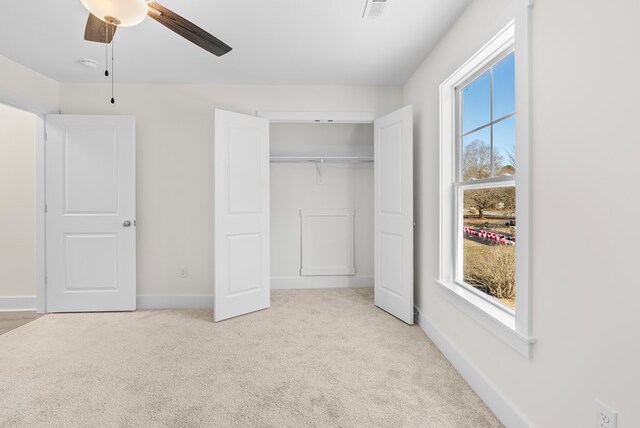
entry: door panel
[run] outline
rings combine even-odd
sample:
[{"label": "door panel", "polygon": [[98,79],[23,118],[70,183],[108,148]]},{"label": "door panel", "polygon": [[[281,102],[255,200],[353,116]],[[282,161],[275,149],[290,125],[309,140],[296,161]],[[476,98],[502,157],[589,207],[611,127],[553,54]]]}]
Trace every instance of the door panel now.
[{"label": "door panel", "polygon": [[214,153],[215,157],[214,188],[215,279],[214,320],[219,321],[270,307],[269,178],[269,120],[220,110],[215,110],[215,136]]},{"label": "door panel", "polygon": [[63,170],[65,209],[65,214],[116,214],[118,209],[118,135],[115,129],[106,128],[88,129],[76,129],[72,128],[66,130],[66,135],[63,140]]},{"label": "door panel", "polygon": [[233,297],[241,294],[260,291],[261,277],[261,263],[247,263],[246,261],[261,261],[261,234],[251,234],[243,234],[228,237],[229,261],[229,297]]},{"label": "door panel", "polygon": [[403,236],[400,234],[391,234],[382,232],[379,234],[380,244],[380,259],[382,262],[382,268],[380,272],[380,276],[379,284],[382,291],[390,293],[399,298],[402,298],[402,282],[403,274],[402,270],[403,246]]},{"label": "door panel", "polygon": [[118,237],[116,233],[108,234],[95,234],[65,234],[65,247],[66,277],[65,290],[118,290]]},{"label": "door panel", "polygon": [[[135,310],[136,304],[135,166],[135,121],[134,117],[48,115],[46,127],[46,240],[47,312],[106,311]],[[122,226],[127,220],[132,224],[128,227]]]},{"label": "door panel", "polygon": [[396,122],[379,130],[379,157],[381,162],[379,172],[381,178],[380,182],[379,192],[380,212],[385,215],[402,214],[403,206],[403,185],[402,181],[403,177],[403,167],[402,122]]},{"label": "door panel", "polygon": [[375,275],[375,304],[386,311],[409,324],[413,324],[413,128],[412,120],[413,116],[412,107],[408,106],[374,121],[375,143],[374,185],[375,233],[374,241]]}]

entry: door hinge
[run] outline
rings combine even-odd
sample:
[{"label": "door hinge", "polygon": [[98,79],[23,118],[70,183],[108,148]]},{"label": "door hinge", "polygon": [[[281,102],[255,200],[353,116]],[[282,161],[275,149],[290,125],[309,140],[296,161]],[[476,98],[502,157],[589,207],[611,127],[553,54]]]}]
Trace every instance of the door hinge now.
[{"label": "door hinge", "polygon": [[45,286],[48,282],[48,278],[49,277],[45,276],[45,282],[44,280],[45,284]]},{"label": "door hinge", "polygon": [[44,136],[45,142],[48,141],[48,133],[45,133]]},{"label": "door hinge", "polygon": [[44,211],[46,214],[48,211],[48,206],[49,205],[45,204]]}]

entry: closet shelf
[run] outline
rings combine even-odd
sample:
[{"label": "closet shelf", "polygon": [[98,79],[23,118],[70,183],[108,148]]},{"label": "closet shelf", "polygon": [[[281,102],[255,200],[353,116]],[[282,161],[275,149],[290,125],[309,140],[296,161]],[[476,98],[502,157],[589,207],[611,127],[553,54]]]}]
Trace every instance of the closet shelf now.
[{"label": "closet shelf", "polygon": [[331,157],[311,156],[306,157],[302,156],[273,156],[269,158],[271,163],[303,163],[307,162],[324,163],[357,163],[374,162],[374,157],[352,156],[335,156]]}]

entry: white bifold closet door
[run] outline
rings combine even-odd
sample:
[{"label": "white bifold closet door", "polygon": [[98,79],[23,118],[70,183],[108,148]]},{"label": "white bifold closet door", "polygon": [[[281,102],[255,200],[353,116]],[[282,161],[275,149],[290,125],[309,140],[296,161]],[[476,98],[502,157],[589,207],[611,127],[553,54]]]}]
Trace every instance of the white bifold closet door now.
[{"label": "white bifold closet door", "polygon": [[269,120],[215,109],[214,178],[214,255],[214,320],[219,321],[270,307],[270,222],[269,189]]},{"label": "white bifold closet door", "polygon": [[[218,321],[270,307],[269,136],[269,123],[267,119],[215,110],[215,191],[214,226],[215,254],[214,319]],[[375,215],[375,304],[386,311],[409,324],[413,324],[413,162],[412,107],[405,108],[375,120],[375,167],[374,171]]]},{"label": "white bifold closet door", "polygon": [[374,120],[374,207],[375,211],[374,222],[374,263],[375,305],[409,324],[413,324],[413,108],[409,106]]}]

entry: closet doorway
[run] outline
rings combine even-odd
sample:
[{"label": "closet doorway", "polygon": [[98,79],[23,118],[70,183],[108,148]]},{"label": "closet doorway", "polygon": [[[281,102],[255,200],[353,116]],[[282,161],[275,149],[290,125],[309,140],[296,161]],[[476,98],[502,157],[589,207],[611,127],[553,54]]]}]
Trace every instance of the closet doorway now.
[{"label": "closet doorway", "polygon": [[374,284],[376,305],[409,324],[413,323],[413,165],[412,108],[409,106],[377,119],[369,112],[258,112],[257,117],[219,110],[215,111],[214,181],[215,300],[214,317],[217,321],[270,307],[270,288],[320,288]]}]

